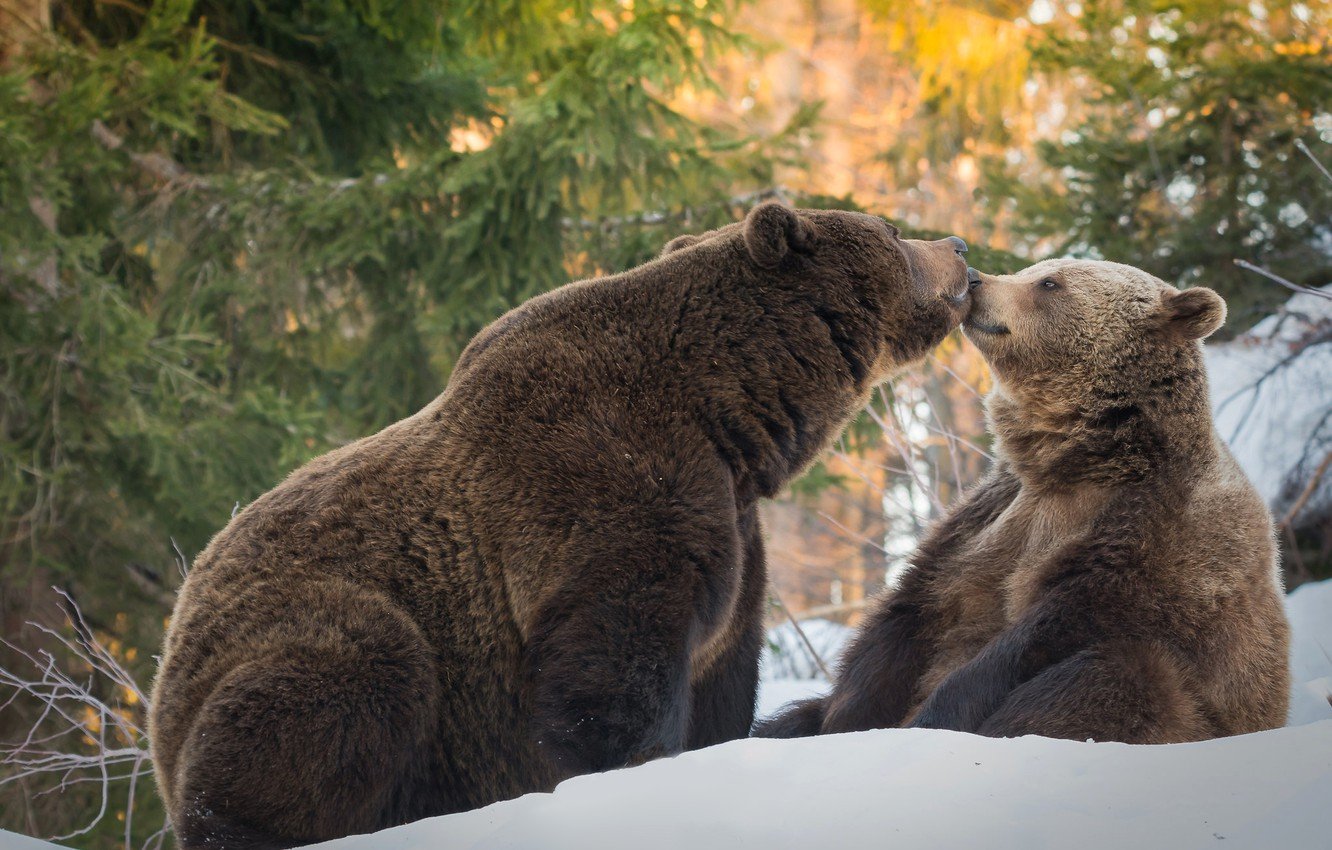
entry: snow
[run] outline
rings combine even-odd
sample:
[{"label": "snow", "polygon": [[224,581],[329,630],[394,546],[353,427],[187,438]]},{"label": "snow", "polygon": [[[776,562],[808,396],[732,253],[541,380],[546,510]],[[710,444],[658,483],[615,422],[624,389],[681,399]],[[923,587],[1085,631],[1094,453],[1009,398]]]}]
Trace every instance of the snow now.
[{"label": "snow", "polygon": [[[1287,596],[1286,603],[1287,615],[1292,625],[1291,667],[1292,677],[1291,705],[1288,720],[1288,725],[1300,725],[1332,718],[1332,647],[1332,580],[1302,585]],[[1332,835],[1327,845],[1332,848]]]},{"label": "snow", "polygon": [[[731,850],[783,848],[932,848],[983,847],[989,850],[1055,848],[1332,848],[1332,707],[1326,702],[1332,680],[1332,592],[1331,580],[1298,588],[1286,601],[1294,632],[1291,661],[1297,699],[1287,728],[1193,744],[1133,746],[1039,738],[997,739],[933,730],[884,730],[797,740],[742,740],[625,770],[570,779],[550,793],[528,795],[480,809],[326,843],[325,850],[621,850]],[[826,680],[766,679],[761,683],[760,713],[770,713],[786,701],[826,690]],[[0,850],[52,850],[53,845],[0,831]]]},{"label": "snow", "polygon": [[781,678],[761,680],[759,689],[756,712],[759,717],[766,717],[772,715],[783,706],[792,701],[823,695],[829,691],[831,684],[828,680],[820,678],[800,679]]},{"label": "snow", "polygon": [[[822,677],[822,673],[811,656],[805,643],[789,621],[768,631],[768,642],[761,659],[760,674],[764,680],[787,679],[813,679]],[[799,628],[824,663],[831,669],[853,632],[851,628],[829,620],[816,618],[802,621]]]},{"label": "snow", "polygon": [[[1316,431],[1324,441],[1332,431],[1332,420],[1323,421],[1332,407],[1332,344],[1312,345],[1288,364],[1282,365],[1303,340],[1332,321],[1332,300],[1307,293],[1295,294],[1277,315],[1265,318],[1246,333],[1227,343],[1207,344],[1204,350],[1217,429],[1268,504],[1280,512],[1295,496],[1285,489],[1289,480],[1306,481],[1322,458],[1322,451],[1305,457],[1305,448]],[[1313,513],[1332,502],[1332,476],[1328,476],[1304,510]],[[1332,294],[1332,284],[1322,290]]]},{"label": "snow", "polygon": [[[831,685],[811,656],[807,646],[789,621],[769,630],[760,665],[760,684],[757,705],[757,715],[763,718],[774,713],[788,702],[825,694]],[[800,629],[826,666],[831,670],[854,632],[852,628],[829,620],[816,618],[800,622]]]},{"label": "snow", "polygon": [[886,846],[915,848],[1212,847],[1238,848],[1325,847],[1332,843],[1332,808],[1325,797],[1332,784],[1332,720],[1316,724],[1196,744],[1151,747],[1032,738],[998,740],[941,731],[891,730],[787,741],[743,740],[626,770],[568,780],[552,794],[535,794],[472,812],[420,822],[370,836],[344,839],[324,845],[329,850],[473,848],[541,848],[545,850],[763,848],[801,847],[878,848]]},{"label": "snow", "polygon": [[0,830],[0,850],[51,850],[58,846],[41,840],[3,830]]},{"label": "snow", "polygon": [[[472,812],[428,820],[375,834],[329,842],[327,850],[435,850],[440,847],[497,850],[539,847],[545,850],[766,848],[955,848],[1216,848],[1332,847],[1332,809],[1326,795],[1332,784],[1332,708],[1327,701],[1332,668],[1332,580],[1299,588],[1287,599],[1294,632],[1291,663],[1300,699],[1287,728],[1194,744],[1147,746],[1065,741],[1034,737],[1004,740],[932,730],[885,730],[789,741],[743,740],[629,769],[568,780],[550,794],[534,794]],[[786,701],[826,691],[828,682],[810,679],[766,679],[761,683],[760,714],[768,714]],[[834,630],[814,627],[823,638]]]}]

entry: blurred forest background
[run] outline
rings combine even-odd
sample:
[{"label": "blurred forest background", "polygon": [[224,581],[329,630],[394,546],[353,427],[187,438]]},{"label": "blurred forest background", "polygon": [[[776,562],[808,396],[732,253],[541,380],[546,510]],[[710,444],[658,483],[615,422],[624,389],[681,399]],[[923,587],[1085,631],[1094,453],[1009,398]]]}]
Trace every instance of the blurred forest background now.
[{"label": "blurred forest background", "polygon": [[[1289,309],[1290,288],[1332,282],[1332,10],[1327,0],[957,0],[573,0],[328,0],[0,0],[0,636],[0,719],[0,742],[14,742],[0,771],[0,827],[96,848],[159,846],[164,839],[142,732],[143,696],[175,591],[190,560],[234,512],[305,460],[412,413],[439,393],[469,336],[522,299],[574,279],[623,269],[652,257],[671,236],[733,220],[762,197],[881,213],[912,235],[960,234],[973,244],[973,265],[1006,272],[1053,253],[1100,256],[1145,267],[1172,283],[1211,285],[1230,301],[1232,345],[1263,319],[1304,322],[1279,353],[1282,365],[1332,341],[1332,320]],[[975,352],[955,336],[917,373],[881,395],[831,455],[767,512],[775,617],[850,620],[901,564],[922,528],[985,468],[987,443],[978,399],[989,381]],[[1273,498],[1291,583],[1330,572],[1332,503],[1314,498],[1332,455],[1332,398],[1312,399],[1324,410]]]}]

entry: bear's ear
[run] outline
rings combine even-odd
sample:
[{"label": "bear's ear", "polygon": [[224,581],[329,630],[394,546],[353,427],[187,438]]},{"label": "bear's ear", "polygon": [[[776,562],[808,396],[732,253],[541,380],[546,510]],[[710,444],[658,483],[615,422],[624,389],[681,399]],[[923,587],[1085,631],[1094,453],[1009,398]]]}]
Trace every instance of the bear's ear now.
[{"label": "bear's ear", "polygon": [[1165,297],[1163,308],[1164,327],[1182,339],[1202,339],[1209,336],[1222,326],[1226,318],[1227,310],[1224,300],[1213,290],[1203,287],[1193,287]]},{"label": "bear's ear", "polygon": [[769,201],[755,207],[748,215],[745,221],[743,231],[745,245],[755,263],[766,268],[776,267],[790,251],[807,251],[813,247],[816,235],[814,225],[789,207],[775,201]]},{"label": "bear's ear", "polygon": [[667,243],[660,252],[660,256],[664,256],[686,248],[691,247],[703,241],[703,236],[692,234],[685,234],[674,238]]}]

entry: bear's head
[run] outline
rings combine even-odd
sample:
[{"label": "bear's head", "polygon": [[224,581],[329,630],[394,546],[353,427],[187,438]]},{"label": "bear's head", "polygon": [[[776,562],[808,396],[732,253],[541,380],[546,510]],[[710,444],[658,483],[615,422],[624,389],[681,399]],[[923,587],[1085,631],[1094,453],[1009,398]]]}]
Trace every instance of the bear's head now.
[{"label": "bear's head", "polygon": [[972,271],[972,306],[963,330],[990,363],[998,382],[987,403],[992,427],[1006,455],[1027,479],[1057,482],[1144,480],[1159,473],[1183,446],[1210,442],[1212,430],[1200,341],[1219,328],[1226,316],[1225,302],[1212,290],[1199,287],[1180,291],[1142,270],[1111,262],[1063,259],[1042,262],[1012,275],[992,276]]},{"label": "bear's head", "polygon": [[972,271],[972,305],[963,330],[992,365],[1000,381],[1010,386],[1073,380],[1082,385],[1125,379],[1146,369],[1177,361],[1179,352],[1197,351],[1197,342],[1221,327],[1227,313],[1224,301],[1212,290],[1200,287],[1180,291],[1142,270],[1122,264],[1101,261],[1064,259],[1044,261],[1012,275],[994,276]]},{"label": "bear's head", "polygon": [[903,238],[897,228],[878,217],[850,211],[794,209],[777,202],[767,202],[754,207],[744,220],[703,234],[679,236],[664,246],[663,256],[698,247],[713,249],[726,245],[752,269],[751,279],[763,286],[781,286],[804,293],[820,319],[828,322],[839,345],[871,343],[866,351],[843,352],[849,361],[864,360],[855,381],[865,387],[881,382],[906,365],[922,358],[962,321],[969,305],[968,271],[965,260],[966,243],[956,236],[930,242]]}]

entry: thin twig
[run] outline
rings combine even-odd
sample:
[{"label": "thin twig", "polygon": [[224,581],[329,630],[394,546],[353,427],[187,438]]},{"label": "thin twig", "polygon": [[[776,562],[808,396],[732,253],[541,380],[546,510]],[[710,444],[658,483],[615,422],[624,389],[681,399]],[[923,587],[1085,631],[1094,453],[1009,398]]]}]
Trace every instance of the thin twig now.
[{"label": "thin twig", "polygon": [[1300,552],[1297,537],[1289,526],[1280,526],[1287,542],[1287,552],[1294,563],[1294,570],[1288,570],[1288,574],[1292,580],[1287,584],[1291,586],[1300,584],[1311,579],[1312,575]]},{"label": "thin twig", "polygon": [[1278,525],[1291,528],[1293,521],[1303,508],[1316,490],[1323,477],[1332,463],[1332,451],[1329,451],[1322,460],[1296,500]]},{"label": "thin twig", "polygon": [[1261,275],[1274,282],[1294,292],[1312,295],[1332,301],[1332,294],[1323,290],[1297,284],[1245,260],[1236,258],[1233,262],[1236,266]]},{"label": "thin twig", "polygon": [[795,615],[797,619],[803,621],[822,618],[832,615],[854,613],[866,609],[871,603],[872,599],[862,599],[851,602],[815,606],[802,611]]},{"label": "thin twig", "polygon": [[1233,444],[1246,426],[1249,418],[1258,403],[1261,389],[1268,380],[1295,361],[1311,348],[1332,342],[1332,327],[1317,329],[1304,337],[1291,351],[1269,367],[1256,379],[1243,387],[1237,389],[1215,407],[1215,414],[1219,415],[1233,402],[1247,394],[1252,394],[1248,406],[1231,434],[1230,441]]},{"label": "thin twig", "polygon": [[[135,799],[140,791],[139,779],[151,775],[151,756],[145,727],[134,718],[148,709],[147,697],[129,673],[100,642],[70,593],[54,587],[75,638],[38,623],[27,624],[57,644],[61,653],[86,666],[90,673],[85,682],[64,671],[52,651],[41,649],[29,651],[0,638],[0,644],[35,669],[35,677],[0,668],[0,687],[13,691],[0,707],[5,709],[21,698],[34,700],[40,708],[23,741],[0,745],[0,764],[9,770],[0,779],[0,786],[17,783],[27,792],[29,779],[48,779],[49,785],[31,797],[63,792],[84,783],[96,783],[100,790],[100,802],[95,813],[79,827],[53,840],[64,840],[91,832],[109,813],[112,783],[128,781],[124,832],[125,850],[132,850]],[[109,680],[136,710],[100,698],[93,690],[98,677]],[[164,832],[159,830],[148,840],[160,846]]]},{"label": "thin twig", "polygon": [[[135,165],[152,176],[167,183],[179,183],[191,188],[201,188],[208,186],[208,181],[192,173],[169,156],[157,152],[141,153],[126,150],[125,153]],[[98,118],[91,123],[91,133],[95,141],[110,151],[121,151],[124,145],[124,139],[113,132]]]},{"label": "thin twig", "polygon": [[825,512],[819,512],[818,516],[834,526],[840,531],[852,537],[862,544],[869,545],[886,555],[892,555],[885,547],[878,543],[850,529]]},{"label": "thin twig", "polygon": [[773,599],[783,611],[808,652],[826,679],[831,681],[832,677],[826,665],[790,609],[783,601],[775,587],[771,589]]},{"label": "thin twig", "polygon": [[1294,143],[1295,147],[1306,156],[1329,181],[1332,181],[1332,173],[1318,160],[1307,146],[1302,139],[1296,139]]}]

